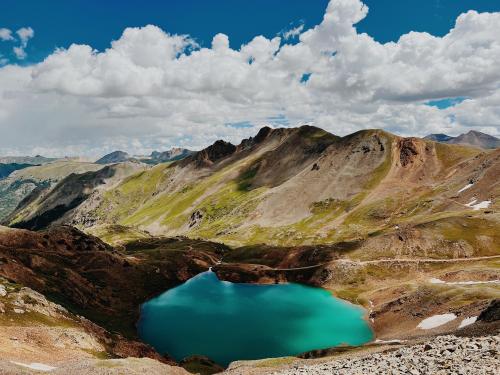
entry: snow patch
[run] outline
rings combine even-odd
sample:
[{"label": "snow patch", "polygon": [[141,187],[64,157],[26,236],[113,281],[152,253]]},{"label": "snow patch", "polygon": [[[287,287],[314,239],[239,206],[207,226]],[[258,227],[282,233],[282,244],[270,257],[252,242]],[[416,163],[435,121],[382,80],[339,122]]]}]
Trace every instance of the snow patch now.
[{"label": "snow patch", "polygon": [[477,201],[476,197],[475,199],[474,197],[469,203],[465,204],[465,206],[470,207],[472,207]]},{"label": "snow patch", "polygon": [[491,280],[487,281],[470,281],[452,282],[451,282],[447,284],[462,285],[466,285],[485,284],[500,284],[500,280]]},{"label": "snow patch", "polygon": [[423,320],[418,324],[417,328],[424,329],[430,329],[438,327],[456,319],[457,317],[456,315],[452,313],[447,313],[449,314],[445,314],[435,315],[430,317]]},{"label": "snow patch", "polygon": [[483,201],[473,206],[473,209],[476,210],[488,208],[491,203],[491,201],[489,200],[485,201]]},{"label": "snow patch", "polygon": [[474,184],[470,183],[469,184],[460,189],[457,193],[459,194],[460,193],[472,187],[473,185]]},{"label": "snow patch", "polygon": [[27,364],[19,362],[11,361],[11,363],[24,367],[29,368],[35,370],[41,371],[45,371],[47,372],[56,369],[56,367],[51,366],[40,363],[33,363]]},{"label": "snow patch", "polygon": [[429,282],[433,284],[437,284],[458,285],[466,285],[487,284],[500,284],[500,280],[479,281],[464,281],[452,282],[448,282],[435,278],[431,278],[430,277]]},{"label": "snow patch", "polygon": [[[369,302],[369,314],[370,316],[373,311],[374,304],[373,303],[370,299],[368,302]],[[371,323],[374,323],[374,318],[370,318]]]},{"label": "snow patch", "polygon": [[468,203],[464,205],[471,208],[474,210],[476,210],[488,208],[491,203],[491,201],[490,200],[484,201],[477,203],[477,199],[475,198]]},{"label": "snow patch", "polygon": [[462,328],[472,324],[477,321],[477,316],[472,316],[474,317],[468,317],[462,320],[458,328]]}]

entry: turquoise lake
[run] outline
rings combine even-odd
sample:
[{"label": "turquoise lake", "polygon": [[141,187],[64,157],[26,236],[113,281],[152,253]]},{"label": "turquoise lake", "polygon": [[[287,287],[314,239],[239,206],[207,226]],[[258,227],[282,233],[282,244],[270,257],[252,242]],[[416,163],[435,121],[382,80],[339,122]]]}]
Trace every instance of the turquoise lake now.
[{"label": "turquoise lake", "polygon": [[167,353],[178,361],[193,354],[204,355],[224,366],[235,360],[267,358],[299,354],[306,351],[331,347],[342,344],[359,345],[372,340],[373,336],[371,329],[364,319],[364,310],[332,296],[328,291],[293,283],[272,285],[237,284],[219,280],[214,272],[207,271],[143,304],[139,326],[140,337],[162,354]]}]

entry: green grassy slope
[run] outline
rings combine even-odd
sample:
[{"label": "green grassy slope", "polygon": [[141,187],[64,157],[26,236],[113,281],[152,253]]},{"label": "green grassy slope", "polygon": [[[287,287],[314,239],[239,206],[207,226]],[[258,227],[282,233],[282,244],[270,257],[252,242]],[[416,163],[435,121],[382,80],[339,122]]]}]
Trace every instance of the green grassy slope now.
[{"label": "green grassy slope", "polygon": [[[464,172],[455,180],[463,182],[479,163],[479,156],[490,157],[473,148],[453,145],[445,145],[415,140],[420,154],[403,169],[399,160],[398,138],[378,130],[363,131],[341,139],[323,131],[309,129],[307,134],[296,133],[263,152],[250,153],[232,162],[225,162],[200,172],[188,166],[162,164],[129,177],[116,187],[106,193],[97,211],[103,225],[93,231],[113,243],[123,242],[128,237],[142,236],[149,232],[153,234],[182,235],[219,241],[234,245],[266,243],[283,246],[330,243],[368,238],[389,232],[399,225],[412,225],[445,217],[461,217],[470,210],[463,202],[455,204],[451,198],[453,188],[457,190],[464,184],[448,177],[450,173]],[[309,171],[330,166],[328,160],[339,163],[329,168],[337,168],[353,186],[350,193],[348,187],[326,185],[332,195],[323,199],[314,199],[296,194],[289,202],[290,207],[302,199],[310,199],[307,213],[291,223],[283,223],[278,219],[270,224],[262,224],[260,218],[274,208],[268,206],[270,197],[281,196],[286,189],[307,190]],[[382,156],[379,163],[367,158],[379,143]],[[326,143],[314,157],[308,157],[317,145],[317,139]],[[322,169],[318,171],[321,182],[323,173],[327,180],[332,172]],[[113,231],[114,223],[129,230]],[[293,176],[286,175],[294,168]],[[339,157],[347,160],[338,162]]]}]

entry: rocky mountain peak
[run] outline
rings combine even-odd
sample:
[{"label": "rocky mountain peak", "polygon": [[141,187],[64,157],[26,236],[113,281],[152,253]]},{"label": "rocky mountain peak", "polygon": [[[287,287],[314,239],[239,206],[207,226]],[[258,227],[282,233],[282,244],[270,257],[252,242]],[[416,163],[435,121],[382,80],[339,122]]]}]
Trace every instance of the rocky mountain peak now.
[{"label": "rocky mountain peak", "polygon": [[194,155],[194,159],[198,167],[206,167],[210,166],[219,160],[234,153],[236,151],[237,147],[231,143],[221,140],[217,140],[215,143],[200,151]]}]

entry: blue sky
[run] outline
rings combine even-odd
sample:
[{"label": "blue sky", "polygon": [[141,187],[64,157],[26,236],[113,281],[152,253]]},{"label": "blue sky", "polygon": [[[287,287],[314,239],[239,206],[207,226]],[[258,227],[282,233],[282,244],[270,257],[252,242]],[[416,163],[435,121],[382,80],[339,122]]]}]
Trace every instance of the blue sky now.
[{"label": "blue sky", "polygon": [[500,136],[500,0],[225,0],[140,1],[122,0],[0,0],[0,154],[89,155],[98,156],[117,149],[137,154],[178,146],[199,149],[221,138],[235,143],[255,134],[261,126],[298,126],[305,123],[313,124],[338,135],[345,135],[362,129],[379,128],[403,136],[424,136],[430,133],[446,133],[454,136],[472,129]]},{"label": "blue sky", "polygon": [[[328,0],[172,0],[157,1],[149,0],[46,0],[1,0],[0,5],[0,26],[14,31],[22,27],[32,27],[35,31],[35,36],[30,42],[26,50],[27,54],[24,64],[42,60],[57,47],[69,47],[72,43],[87,44],[100,51],[110,46],[110,40],[118,39],[125,28],[153,24],[172,34],[189,34],[202,46],[209,45],[215,33],[226,33],[230,38],[232,48],[238,48],[241,44],[248,43],[256,34],[271,38],[283,30],[303,23],[307,29],[321,22]],[[483,12],[500,10],[500,0],[365,0],[371,12],[357,27],[360,32],[366,32],[380,42],[395,41],[402,35],[410,31],[425,31],[438,36],[446,34],[453,25],[458,15],[471,9]],[[12,62],[17,62],[12,50],[15,43],[0,43],[0,52]]]}]

